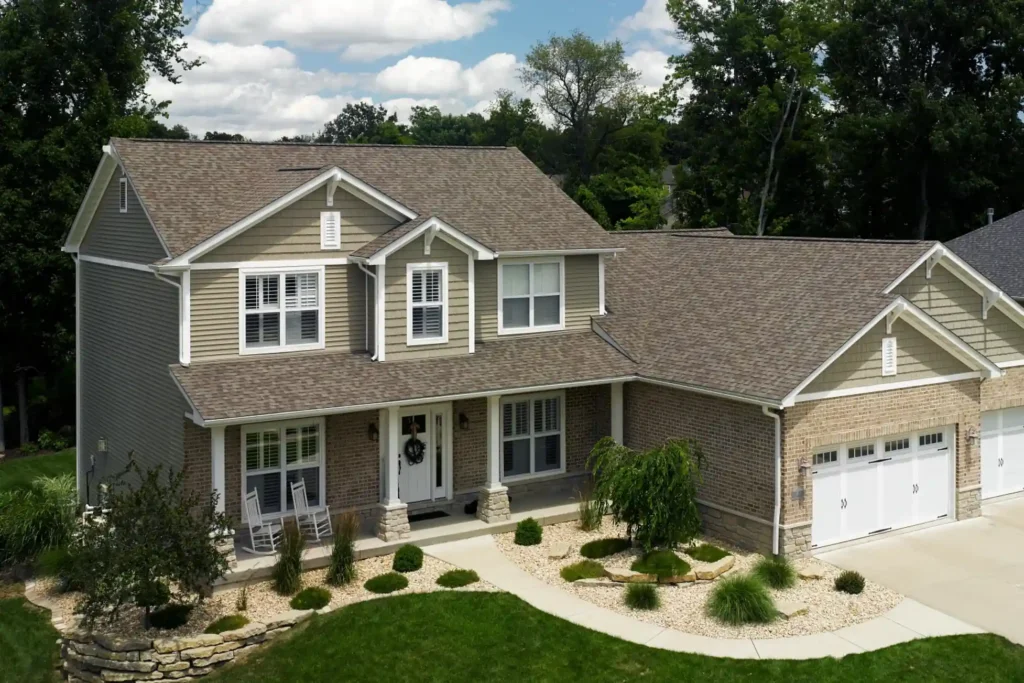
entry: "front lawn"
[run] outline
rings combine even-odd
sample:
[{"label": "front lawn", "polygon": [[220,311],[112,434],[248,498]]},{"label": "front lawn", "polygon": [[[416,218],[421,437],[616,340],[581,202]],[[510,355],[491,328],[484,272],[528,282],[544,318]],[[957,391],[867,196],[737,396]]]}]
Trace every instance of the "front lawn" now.
[{"label": "front lawn", "polygon": [[533,608],[512,595],[483,593],[438,593],[403,596],[360,603],[311,621],[305,629],[206,680],[232,683],[290,681],[450,681],[511,680],[534,681],[735,681],[835,682],[866,681],[1019,681],[1024,670],[1024,650],[996,636],[964,636],[916,641],[873,653],[804,662],[731,660],[668,652],[629,643],[567,623]]},{"label": "front lawn", "polygon": [[51,683],[59,680],[56,670],[59,651],[56,641],[59,635],[50,622],[48,613],[36,608],[20,597],[20,590],[9,584],[0,583],[0,683]]},{"label": "front lawn", "polygon": [[41,477],[51,477],[64,474],[75,475],[75,448],[70,448],[55,453],[20,457],[12,460],[6,460],[0,464],[0,491],[25,488],[35,479]]}]

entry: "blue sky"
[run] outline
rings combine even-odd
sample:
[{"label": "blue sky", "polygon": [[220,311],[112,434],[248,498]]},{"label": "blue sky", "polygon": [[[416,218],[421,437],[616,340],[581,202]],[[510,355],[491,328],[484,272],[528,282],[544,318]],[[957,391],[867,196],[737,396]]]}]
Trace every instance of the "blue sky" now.
[{"label": "blue sky", "polygon": [[597,39],[619,38],[625,45],[628,62],[642,73],[642,85],[653,90],[664,80],[667,57],[682,50],[661,0],[322,0],[201,0],[188,0],[185,10],[195,19],[188,30],[188,57],[202,57],[204,65],[183,75],[179,86],[153,77],[148,90],[157,100],[171,100],[170,123],[182,123],[199,135],[208,130],[239,132],[258,140],[315,131],[346,104],[357,100],[379,103],[406,118],[413,105],[435,105],[447,112],[485,111],[499,87],[527,95],[516,77],[524,56],[535,42],[578,29]]}]

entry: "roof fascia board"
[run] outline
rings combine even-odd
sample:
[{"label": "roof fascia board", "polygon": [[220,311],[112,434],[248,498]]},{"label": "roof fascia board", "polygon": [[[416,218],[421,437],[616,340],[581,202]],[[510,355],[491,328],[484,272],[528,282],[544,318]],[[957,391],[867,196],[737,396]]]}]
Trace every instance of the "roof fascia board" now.
[{"label": "roof fascia board", "polygon": [[93,218],[108,184],[118,164],[109,145],[103,145],[103,154],[70,229],[62,249],[65,252],[74,253],[78,251],[84,238],[86,230]]},{"label": "roof fascia board", "polygon": [[[330,180],[337,186],[354,195],[397,220],[402,221],[416,218],[418,213],[353,175],[338,167],[334,167],[334,177]],[[333,200],[333,189],[331,195]]]},{"label": "roof fascia board", "polygon": [[780,401],[741,394],[684,383],[660,379],[645,375],[638,375],[636,379],[643,382],[690,392],[705,395],[771,408],[780,409],[784,407]]},{"label": "roof fascia board", "polygon": [[436,230],[441,234],[460,242],[473,251],[476,260],[492,260],[496,254],[490,249],[437,217],[432,217],[415,228],[379,250],[364,261],[370,265],[381,265],[386,261],[387,257],[409,244],[429,230]]},{"label": "roof fascia board", "polygon": [[500,258],[535,257],[550,256],[591,255],[613,254],[627,251],[621,247],[613,248],[576,249],[554,250],[524,250],[496,252],[495,257]]}]

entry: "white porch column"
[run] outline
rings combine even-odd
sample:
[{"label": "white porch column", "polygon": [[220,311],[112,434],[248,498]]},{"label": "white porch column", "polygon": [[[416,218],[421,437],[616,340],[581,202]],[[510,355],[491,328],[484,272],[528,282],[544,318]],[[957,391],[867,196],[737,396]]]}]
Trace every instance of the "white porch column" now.
[{"label": "white porch column", "polygon": [[381,475],[384,479],[384,493],[378,526],[378,537],[386,541],[393,541],[408,537],[410,533],[406,504],[399,499],[398,460],[401,421],[398,406],[393,406],[379,410],[379,434],[381,461]]},{"label": "white porch column", "polygon": [[501,482],[501,458],[502,454],[501,409],[501,396],[488,396],[487,417],[487,460],[486,479],[478,497],[477,518],[489,523],[508,520],[510,516],[508,490]]},{"label": "white porch column", "polygon": [[611,413],[610,417],[611,431],[610,436],[621,445],[624,439],[623,419],[623,382],[615,382],[610,385],[611,391]]},{"label": "white porch column", "polygon": [[217,494],[216,511],[223,513],[225,509],[225,426],[211,426],[211,468],[212,490]]}]

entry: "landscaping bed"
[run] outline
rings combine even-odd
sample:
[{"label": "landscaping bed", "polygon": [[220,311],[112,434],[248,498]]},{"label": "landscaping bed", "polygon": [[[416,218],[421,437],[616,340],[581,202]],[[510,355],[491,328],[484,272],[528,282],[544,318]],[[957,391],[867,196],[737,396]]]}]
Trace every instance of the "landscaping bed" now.
[{"label": "landscaping bed", "polygon": [[[839,629],[882,615],[902,601],[901,594],[868,582],[860,595],[851,595],[834,590],[834,580],[842,572],[833,566],[814,559],[796,561],[797,568],[822,574],[820,579],[798,579],[794,587],[781,590],[767,589],[778,606],[788,603],[801,603],[807,606],[807,612],[788,619],[781,617],[768,624],[729,626],[709,616],[705,607],[708,597],[718,580],[657,586],[661,607],[649,611],[632,610],[624,604],[625,587],[621,585],[600,585],[599,581],[567,582],[561,575],[562,568],[585,560],[579,550],[584,543],[602,538],[625,537],[625,530],[606,517],[600,529],[588,532],[580,530],[576,521],[544,527],[541,544],[529,546],[515,545],[513,532],[495,536],[496,545],[513,563],[540,579],[585,600],[634,618],[698,635],[725,638],[772,638],[815,634]],[[596,560],[613,573],[625,573],[643,553],[637,547]],[[707,541],[734,554],[734,566],[722,576],[726,577],[749,572],[760,558],[757,554],[746,553],[713,540]],[[681,548],[676,552],[697,572],[711,565],[687,555]],[[551,559],[552,550],[565,543],[570,551],[563,559]]]}]

